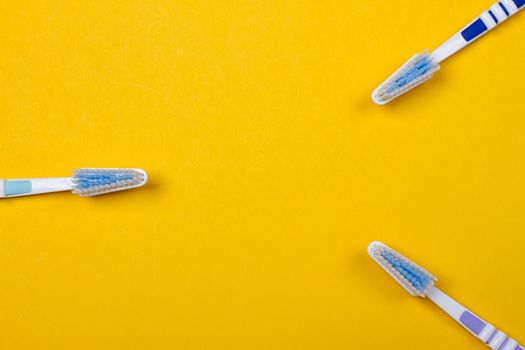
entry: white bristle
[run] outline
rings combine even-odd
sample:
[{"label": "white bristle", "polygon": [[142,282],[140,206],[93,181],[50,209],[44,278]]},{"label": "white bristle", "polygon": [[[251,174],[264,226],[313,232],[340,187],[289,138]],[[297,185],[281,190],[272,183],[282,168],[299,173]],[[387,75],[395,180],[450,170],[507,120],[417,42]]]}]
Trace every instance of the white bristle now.
[{"label": "white bristle", "polygon": [[[413,296],[425,297],[430,289],[432,289],[438,279],[429,272],[418,265],[380,242],[374,242],[369,245],[368,251],[370,256],[388,273],[403,287]],[[392,265],[394,261],[396,265]]]},{"label": "white bristle", "polygon": [[[414,56],[377,88],[372,94],[372,98],[375,103],[379,105],[383,105],[413,89],[433,77],[434,73],[439,71],[440,67],[434,58],[426,51],[423,52]],[[419,70],[417,65],[420,65],[424,63],[423,69]]]}]

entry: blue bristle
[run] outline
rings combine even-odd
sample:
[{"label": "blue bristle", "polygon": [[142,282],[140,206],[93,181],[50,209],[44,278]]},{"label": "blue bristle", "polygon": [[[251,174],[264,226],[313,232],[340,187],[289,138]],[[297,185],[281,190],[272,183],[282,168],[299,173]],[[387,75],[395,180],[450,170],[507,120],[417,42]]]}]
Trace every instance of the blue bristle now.
[{"label": "blue bristle", "polygon": [[380,254],[394,269],[398,272],[415,288],[419,291],[423,293],[425,290],[433,281],[427,272],[413,266],[411,262],[407,261],[400,257],[387,250],[382,250]]},{"label": "blue bristle", "polygon": [[97,186],[101,186],[115,184],[131,180],[134,178],[134,174],[130,173],[120,172],[118,171],[114,172],[100,171],[102,172],[84,171],[80,170],[74,174],[73,178],[75,185],[76,189],[86,189],[91,188]]},{"label": "blue bristle", "polygon": [[421,53],[416,55],[407,62],[396,72],[378,87],[372,94],[372,99],[376,104],[383,105],[389,102],[417,86],[430,79],[440,68],[438,60],[427,51]]},{"label": "blue bristle", "polygon": [[425,55],[418,58],[407,70],[403,72],[401,76],[399,77],[387,87],[385,92],[388,94],[392,93],[401,88],[409,84],[420,77],[421,77],[428,73],[434,69],[435,65],[430,56]]},{"label": "blue bristle", "polygon": [[73,193],[83,196],[91,196],[143,186],[147,180],[147,174],[141,169],[129,168],[85,168],[75,170],[72,177]]}]

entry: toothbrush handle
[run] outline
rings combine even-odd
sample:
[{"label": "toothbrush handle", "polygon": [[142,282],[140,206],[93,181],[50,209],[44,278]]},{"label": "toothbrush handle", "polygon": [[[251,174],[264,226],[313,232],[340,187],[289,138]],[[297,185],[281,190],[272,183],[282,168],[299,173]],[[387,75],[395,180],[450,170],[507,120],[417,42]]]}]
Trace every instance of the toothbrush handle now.
[{"label": "toothbrush handle", "polygon": [[493,350],[525,350],[524,347],[520,346],[516,340],[510,338],[503,332],[498,330],[492,325],[486,322],[457,302],[435,287],[428,293],[427,297],[435,303],[465,328]]},{"label": "toothbrush handle", "polygon": [[433,55],[439,63],[482,36],[492,29],[506,20],[506,19],[515,14],[525,7],[525,0],[500,0],[493,5],[459,32],[456,34],[434,52]]},{"label": "toothbrush handle", "polygon": [[0,179],[0,198],[15,197],[54,192],[71,190],[72,188],[71,178],[37,178],[33,179],[10,179],[6,180]]}]

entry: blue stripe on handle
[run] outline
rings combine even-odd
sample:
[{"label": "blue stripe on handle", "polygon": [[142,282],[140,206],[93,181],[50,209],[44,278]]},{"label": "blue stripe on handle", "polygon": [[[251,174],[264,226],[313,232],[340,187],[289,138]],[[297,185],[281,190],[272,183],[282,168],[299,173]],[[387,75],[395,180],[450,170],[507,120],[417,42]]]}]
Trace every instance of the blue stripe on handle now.
[{"label": "blue stripe on handle", "polygon": [[497,18],[492,11],[493,10],[489,10],[489,13],[492,18],[495,22],[497,25],[499,22]]},{"label": "blue stripe on handle", "polygon": [[508,18],[509,15],[510,17],[510,14],[507,9],[504,5],[503,3],[499,2],[499,5],[502,9]]},{"label": "blue stripe on handle", "polygon": [[[482,20],[481,18],[474,22],[461,32],[461,34],[466,41],[469,42],[480,36],[482,34],[488,30],[487,26],[485,24]],[[525,4],[525,0],[513,0],[516,1],[523,1]]]},{"label": "blue stripe on handle", "polygon": [[513,0],[513,1],[516,5],[519,8],[523,7],[525,4],[525,0]]}]

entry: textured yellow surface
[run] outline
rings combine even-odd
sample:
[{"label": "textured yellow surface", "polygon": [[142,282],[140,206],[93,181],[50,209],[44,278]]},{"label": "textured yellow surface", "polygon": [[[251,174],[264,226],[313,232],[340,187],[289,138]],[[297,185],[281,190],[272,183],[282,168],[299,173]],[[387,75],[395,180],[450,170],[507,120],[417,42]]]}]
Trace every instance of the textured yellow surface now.
[{"label": "textured yellow surface", "polygon": [[346,1],[22,1],[0,3],[0,59],[1,177],[67,176],[76,167],[143,167],[152,180],[145,188],[88,200],[66,193],[0,201],[0,349],[387,349],[481,349],[485,348],[430,303],[409,296],[365,255],[370,240],[381,239],[435,273],[446,291],[523,343],[525,320],[523,267],[525,186],[524,47],[525,16],[519,15],[443,65],[442,71],[430,83],[386,108],[373,105],[368,97],[372,89],[411,55],[439,44],[492,3],[488,1],[460,2],[452,0]]}]

